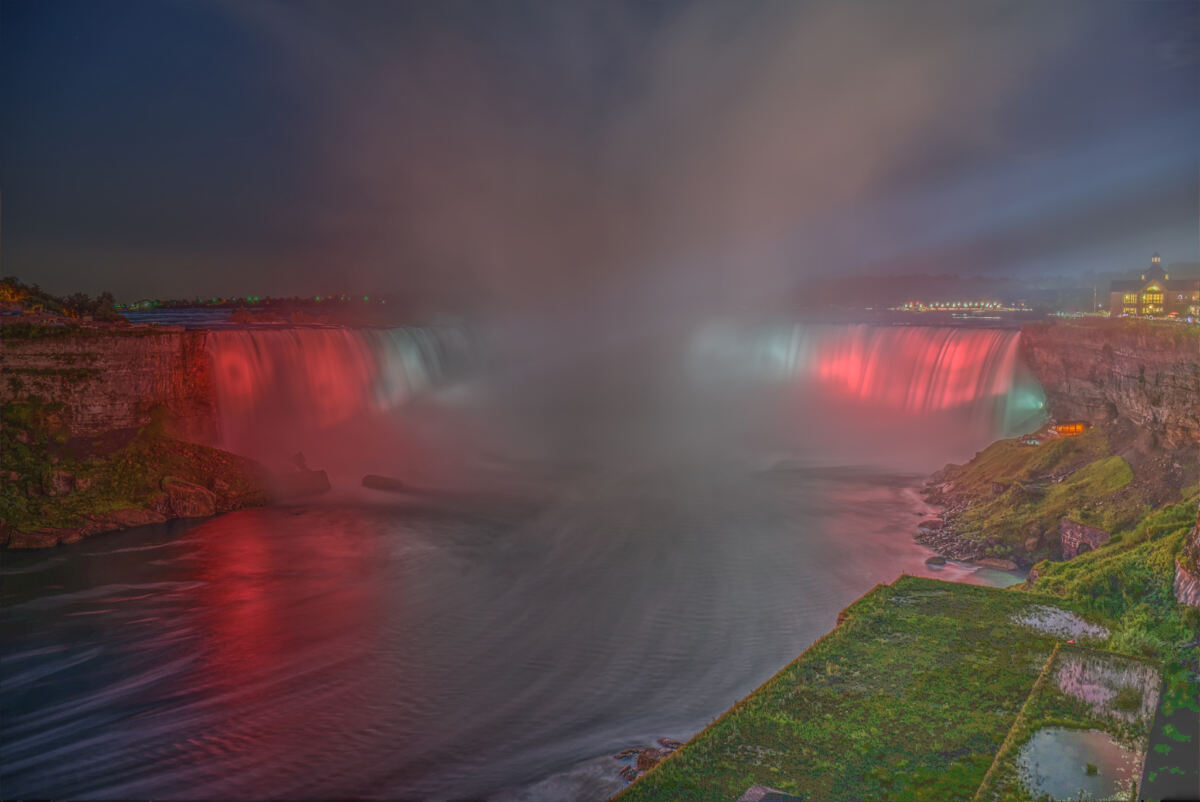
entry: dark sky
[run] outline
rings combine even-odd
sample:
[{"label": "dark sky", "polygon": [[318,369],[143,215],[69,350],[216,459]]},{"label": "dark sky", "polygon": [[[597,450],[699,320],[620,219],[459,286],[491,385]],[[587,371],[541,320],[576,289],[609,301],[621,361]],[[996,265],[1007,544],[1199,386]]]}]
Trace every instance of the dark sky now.
[{"label": "dark sky", "polygon": [[638,299],[649,307],[682,296],[704,304],[768,297],[815,273],[949,272],[1028,275],[1133,269],[1157,249],[1167,262],[1199,260],[1200,5],[1195,2],[738,3],[228,2],[2,0],[0,56],[2,107],[3,272],[59,292],[112,290],[119,298],[405,290],[482,294],[507,304]]}]

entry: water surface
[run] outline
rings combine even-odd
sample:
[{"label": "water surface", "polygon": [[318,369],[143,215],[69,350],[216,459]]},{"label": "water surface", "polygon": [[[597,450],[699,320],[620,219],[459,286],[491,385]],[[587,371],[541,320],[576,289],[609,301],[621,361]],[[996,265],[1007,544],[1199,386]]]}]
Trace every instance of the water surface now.
[{"label": "water surface", "polygon": [[903,572],[1002,584],[1009,575],[953,565],[931,570],[910,533],[921,507],[913,491],[920,477],[859,469],[768,471],[717,468],[665,475],[577,476],[449,501],[414,497],[373,501],[348,495],[318,504],[241,511],[194,525],[178,522],[97,538],[53,551],[4,554],[1,780],[5,796],[231,798],[361,796],[395,798],[602,799],[624,786],[610,753],[663,735],[685,740],[830,629],[839,610],[875,585]]}]

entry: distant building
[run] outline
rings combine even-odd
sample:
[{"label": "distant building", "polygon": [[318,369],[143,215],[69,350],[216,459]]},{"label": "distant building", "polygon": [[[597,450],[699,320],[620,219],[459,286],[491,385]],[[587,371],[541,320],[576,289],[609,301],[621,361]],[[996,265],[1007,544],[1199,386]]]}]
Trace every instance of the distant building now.
[{"label": "distant building", "polygon": [[1110,285],[1110,309],[1112,316],[1189,317],[1195,319],[1200,317],[1200,279],[1179,277],[1172,279],[1162,266],[1160,254],[1154,253],[1149,267],[1135,280],[1115,280]]}]

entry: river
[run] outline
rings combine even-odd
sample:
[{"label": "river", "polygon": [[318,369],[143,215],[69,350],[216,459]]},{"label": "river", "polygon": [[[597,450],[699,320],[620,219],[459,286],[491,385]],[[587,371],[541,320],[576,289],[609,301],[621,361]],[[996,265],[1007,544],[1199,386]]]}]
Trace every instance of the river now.
[{"label": "river", "polygon": [[[832,628],[838,611],[874,586],[906,573],[998,585],[1015,582],[1011,574],[963,565],[925,566],[930,552],[911,538],[924,507],[916,491],[931,465],[968,457],[1000,430],[929,439],[911,452],[889,446],[886,460],[863,459],[871,443],[841,450],[828,445],[799,459],[638,461],[628,467],[494,459],[467,490],[383,496],[338,480],[334,493],[311,502],[234,512],[203,522],[176,522],[106,535],[52,551],[3,554],[0,680],[0,786],[5,797],[315,798],[601,800],[625,786],[612,753],[666,736],[684,741]],[[900,411],[926,419],[935,412],[925,406]],[[843,365],[833,378],[844,385],[850,370]],[[1012,350],[1008,339],[986,347]],[[843,343],[844,359],[861,358]]]}]

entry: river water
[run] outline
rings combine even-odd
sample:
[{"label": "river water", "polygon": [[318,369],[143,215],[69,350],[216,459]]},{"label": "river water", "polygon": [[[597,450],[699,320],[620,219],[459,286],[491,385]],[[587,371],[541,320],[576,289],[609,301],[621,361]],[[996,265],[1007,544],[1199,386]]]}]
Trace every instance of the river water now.
[{"label": "river water", "polygon": [[[890,443],[886,459],[871,460],[875,440],[830,440],[801,459],[636,461],[623,468],[493,459],[467,489],[399,495],[375,494],[339,480],[335,492],[310,503],[240,511],[202,522],[175,522],[96,538],[47,552],[3,553],[0,630],[0,794],[7,797],[236,799],[362,797],[394,799],[601,800],[625,786],[612,753],[662,737],[687,739],[833,627],[838,611],[873,587],[906,573],[988,584],[1010,584],[1011,574],[961,565],[927,567],[929,552],[911,539],[924,508],[916,492],[930,469],[987,444],[1004,426],[950,433],[925,400],[913,410],[910,391],[896,413],[913,416],[875,427],[893,434],[919,419],[927,425],[910,451]],[[882,381],[887,361],[874,337],[836,338],[837,370],[826,371],[841,388],[861,361]],[[1012,368],[1012,334],[979,341],[1009,362],[987,361],[989,374]],[[238,350],[261,362],[263,349],[231,337]],[[959,391],[947,361],[939,386]],[[812,444],[826,428],[806,418]],[[913,334],[904,334],[896,347],[917,348]],[[784,362],[810,359],[795,348]]]}]

